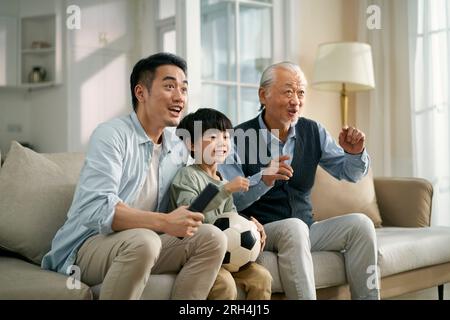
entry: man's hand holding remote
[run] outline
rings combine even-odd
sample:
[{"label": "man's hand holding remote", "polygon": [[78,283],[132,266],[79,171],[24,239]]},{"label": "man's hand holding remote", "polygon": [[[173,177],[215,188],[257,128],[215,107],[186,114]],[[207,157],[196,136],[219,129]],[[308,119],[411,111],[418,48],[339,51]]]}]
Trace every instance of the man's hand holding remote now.
[{"label": "man's hand holding remote", "polygon": [[164,224],[165,224],[162,229],[167,234],[183,238],[193,236],[197,232],[198,228],[202,223],[204,218],[203,214],[196,212],[189,211],[187,206],[181,206],[175,210],[165,215]]}]

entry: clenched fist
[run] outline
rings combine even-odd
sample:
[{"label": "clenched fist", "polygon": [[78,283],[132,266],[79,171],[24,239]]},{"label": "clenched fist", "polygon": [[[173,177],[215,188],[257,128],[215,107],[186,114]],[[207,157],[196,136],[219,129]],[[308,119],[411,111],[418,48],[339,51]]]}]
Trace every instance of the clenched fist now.
[{"label": "clenched fist", "polygon": [[365,145],[365,134],[361,131],[355,128],[351,127],[346,127],[348,128],[343,128],[339,136],[339,143],[342,148],[348,153],[353,154],[358,154],[364,151]]}]

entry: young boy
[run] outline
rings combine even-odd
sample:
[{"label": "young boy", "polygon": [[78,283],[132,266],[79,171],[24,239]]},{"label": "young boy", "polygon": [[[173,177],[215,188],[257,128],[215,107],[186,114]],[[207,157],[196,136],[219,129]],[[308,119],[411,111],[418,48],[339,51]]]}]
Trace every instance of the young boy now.
[{"label": "young boy", "polygon": [[[177,173],[171,185],[169,207],[174,208],[184,205],[189,205],[210,182],[219,187],[220,191],[211,201],[205,210],[205,216],[204,223],[212,223],[223,213],[236,211],[233,201],[232,193],[248,191],[249,183],[248,179],[241,177],[237,177],[230,182],[225,181],[217,170],[217,165],[224,162],[231,148],[230,137],[227,130],[233,128],[230,120],[222,113],[213,109],[202,108],[186,116],[177,127],[177,135],[183,139],[195,160],[195,164],[181,169]],[[236,285],[238,285],[246,292],[248,300],[267,300],[271,298],[271,288],[272,278],[269,272],[262,266],[254,262],[250,262],[244,266],[237,272],[231,273],[222,267],[207,299],[220,299],[224,300],[237,298],[237,290]],[[265,238],[264,228],[256,219],[252,218],[261,234],[261,250],[263,249]],[[195,124],[201,125],[201,132],[196,133]],[[235,289],[229,292],[222,290],[227,287]],[[193,135],[201,133],[199,137]]]}]

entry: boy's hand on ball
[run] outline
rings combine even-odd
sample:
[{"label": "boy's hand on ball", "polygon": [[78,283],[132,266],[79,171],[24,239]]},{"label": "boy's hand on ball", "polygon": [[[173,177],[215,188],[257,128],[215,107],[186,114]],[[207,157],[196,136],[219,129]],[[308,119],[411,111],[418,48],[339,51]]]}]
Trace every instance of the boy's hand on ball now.
[{"label": "boy's hand on ball", "polygon": [[231,193],[240,192],[244,192],[248,191],[249,187],[249,180],[246,178],[239,176],[224,185],[225,190]]},{"label": "boy's hand on ball", "polygon": [[260,233],[261,250],[262,252],[265,246],[266,238],[267,238],[263,225],[258,222],[256,218],[252,217],[251,216],[251,221],[254,222],[257,227],[257,229]]}]

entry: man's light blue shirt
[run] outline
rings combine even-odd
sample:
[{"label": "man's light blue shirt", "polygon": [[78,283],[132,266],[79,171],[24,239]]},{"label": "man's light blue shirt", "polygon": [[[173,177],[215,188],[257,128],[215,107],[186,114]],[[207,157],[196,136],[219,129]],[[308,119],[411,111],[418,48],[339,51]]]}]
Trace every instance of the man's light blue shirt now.
[{"label": "man's light blue shirt", "polygon": [[[344,179],[351,182],[355,182],[362,178],[367,172],[370,164],[370,159],[366,150],[359,154],[355,155],[347,153],[338,145],[330,134],[321,124],[316,122],[318,126],[320,142],[322,154],[319,165],[327,171],[331,175],[340,180]],[[269,131],[263,120],[261,112],[258,118],[260,128],[268,133],[262,135],[270,149],[272,153],[272,160],[282,155],[290,155],[290,159],[286,163],[291,164],[294,154],[295,149],[296,133],[295,123],[291,125],[286,141],[284,143]],[[264,183],[262,179],[262,171],[248,178],[250,181],[250,186],[248,192],[234,193],[234,202],[238,210],[241,211],[248,207],[263,196],[271,188]],[[220,173],[229,181],[238,176],[245,176],[242,169],[239,158],[235,149],[224,164],[219,166]],[[237,161],[233,161],[235,155]]]},{"label": "man's light blue shirt", "polygon": [[[53,240],[51,249],[44,257],[42,261],[42,268],[57,271],[61,273],[69,273],[68,267],[75,264],[78,250],[86,239],[97,234],[109,234],[113,232],[111,227],[115,212],[116,205],[120,202],[130,206],[143,186],[148,173],[154,144],[145,132],[134,111],[130,114],[104,123],[96,128],[91,137],[85,161],[69,212],[67,221],[58,231]],[[160,158],[157,206],[155,211],[166,212],[168,205],[168,190],[177,170],[185,165],[189,155],[182,141],[169,129],[163,131],[162,150]]]}]

